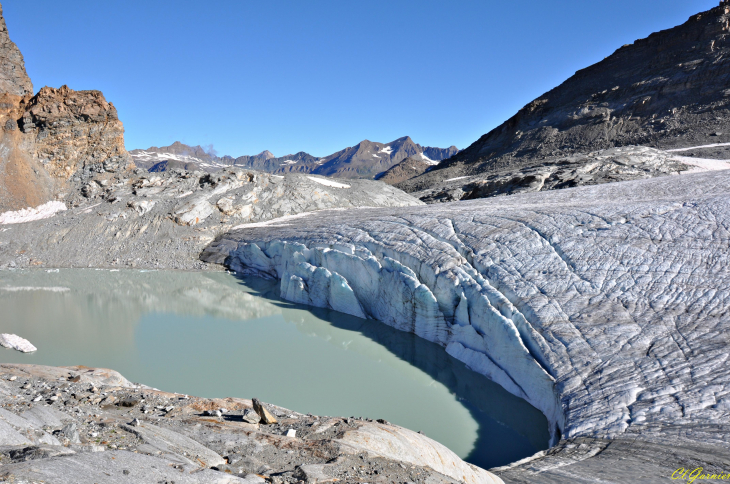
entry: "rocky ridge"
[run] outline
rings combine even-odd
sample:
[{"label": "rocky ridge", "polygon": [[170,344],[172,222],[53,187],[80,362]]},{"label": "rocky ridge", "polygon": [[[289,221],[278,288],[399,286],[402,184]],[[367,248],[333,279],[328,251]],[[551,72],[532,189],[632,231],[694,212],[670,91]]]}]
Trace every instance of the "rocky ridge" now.
[{"label": "rocky ridge", "polygon": [[[463,176],[445,180],[437,187],[412,193],[416,197],[427,203],[467,200],[503,195],[590,185],[716,170],[730,169],[730,161],[682,156],[678,153],[646,147],[630,146],[618,148],[613,148],[585,154],[578,154],[552,159],[547,163],[540,161],[525,165],[518,170],[508,168],[500,170],[494,170],[488,175]],[[394,186],[401,187],[406,183],[394,183]]]},{"label": "rocky ridge", "polygon": [[392,185],[396,185],[428,171],[439,163],[430,159],[422,154],[415,156],[410,156],[399,163],[393,166],[384,172],[376,175],[375,179]]},{"label": "rocky ridge", "polygon": [[[682,148],[730,141],[730,99],[726,81],[730,73],[730,4],[723,0],[718,7],[695,15],[682,25],[656,33],[621,48],[603,60],[578,72],[562,84],[529,103],[514,116],[433,170],[399,185],[408,192],[438,191],[444,182],[459,177],[487,177],[495,174],[557,163],[569,156],[617,147],[636,145],[663,149]],[[463,194],[473,191],[464,187]]]},{"label": "rocky ridge", "polygon": [[325,157],[316,157],[304,152],[278,157],[267,151],[254,156],[243,156],[235,158],[229,156],[219,157],[212,155],[199,146],[192,147],[176,142],[167,147],[152,147],[146,150],[131,150],[131,155],[138,166],[154,171],[162,171],[169,166],[197,169],[213,172],[227,166],[237,166],[277,174],[295,173],[316,174],[338,178],[373,178],[410,156],[432,165],[457,153],[458,149],[454,145],[446,149],[422,146],[413,142],[409,137],[403,137],[388,143],[378,143],[365,140],[354,146]]}]

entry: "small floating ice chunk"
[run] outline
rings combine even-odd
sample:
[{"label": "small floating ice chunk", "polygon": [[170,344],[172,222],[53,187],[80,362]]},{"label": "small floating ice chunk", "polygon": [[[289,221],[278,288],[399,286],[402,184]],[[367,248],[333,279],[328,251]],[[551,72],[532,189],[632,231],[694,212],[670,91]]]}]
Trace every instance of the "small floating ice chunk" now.
[{"label": "small floating ice chunk", "polygon": [[0,334],[0,346],[17,350],[25,353],[32,352],[38,349],[27,340],[14,334],[2,333],[4,334]]}]

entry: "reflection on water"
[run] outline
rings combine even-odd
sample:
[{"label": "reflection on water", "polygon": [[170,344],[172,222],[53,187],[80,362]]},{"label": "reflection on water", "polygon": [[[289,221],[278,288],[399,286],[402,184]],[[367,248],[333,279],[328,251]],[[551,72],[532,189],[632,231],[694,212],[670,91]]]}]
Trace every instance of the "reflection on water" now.
[{"label": "reflection on water", "polygon": [[58,272],[34,271],[0,272],[0,332],[16,333],[28,339],[40,349],[31,355],[0,349],[0,361],[57,365],[81,365],[114,368],[130,379],[165,390],[208,397],[257,397],[304,413],[382,418],[426,434],[444,444],[471,463],[487,468],[511,462],[545,448],[549,439],[546,419],[540,412],[487,379],[471,371],[438,346],[375,321],[365,320],[328,310],[305,308],[279,299],[276,283],[254,279],[240,280],[224,273],[148,272],[63,269]]}]

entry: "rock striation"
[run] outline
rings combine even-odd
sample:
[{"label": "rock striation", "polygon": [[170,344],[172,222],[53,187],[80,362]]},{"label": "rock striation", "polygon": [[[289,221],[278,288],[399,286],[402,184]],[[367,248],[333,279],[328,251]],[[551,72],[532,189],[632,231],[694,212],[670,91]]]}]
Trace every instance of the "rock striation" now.
[{"label": "rock striation", "polygon": [[728,269],[725,262],[730,214],[730,171],[725,170],[463,202],[402,209],[377,209],[358,214],[333,212],[307,225],[253,228],[226,234],[205,250],[203,258],[244,272],[280,279],[282,298],[372,318],[442,345],[448,353],[540,408],[550,420],[556,448],[498,472],[506,482],[595,482],[595,470],[615,469],[623,477],[642,475],[668,476],[686,461],[718,471],[730,461],[730,428],[727,424],[730,374],[724,364],[727,354]]},{"label": "rock striation", "polygon": [[401,185],[408,192],[436,189],[446,180],[464,176],[491,175],[506,171],[518,171],[541,163],[547,165],[561,162],[565,157],[617,147],[635,145],[666,149],[703,145],[730,141],[730,92],[725,81],[730,74],[730,7],[724,0],[719,6],[692,16],[683,24],[625,45],[603,60],[577,72],[563,83],[534,100],[509,119],[433,170]]}]

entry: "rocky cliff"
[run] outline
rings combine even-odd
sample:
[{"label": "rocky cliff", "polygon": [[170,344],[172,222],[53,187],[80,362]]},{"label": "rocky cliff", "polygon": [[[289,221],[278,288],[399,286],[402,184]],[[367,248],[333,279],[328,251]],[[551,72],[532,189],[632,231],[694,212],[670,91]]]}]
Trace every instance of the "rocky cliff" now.
[{"label": "rocky cliff", "polygon": [[107,102],[100,91],[74,91],[65,86],[58,89],[47,87],[42,88],[39,93],[28,101],[23,116],[18,122],[20,129],[28,138],[28,148],[33,157],[42,164],[51,176],[61,180],[82,181],[97,173],[113,172],[130,168],[131,158],[124,148],[124,130],[113,104]]},{"label": "rocky cliff", "polygon": [[133,167],[132,159],[124,148],[124,129],[114,106],[106,101],[100,91],[75,91],[64,86],[59,89],[44,87],[34,97],[32,84],[25,71],[22,54],[9,38],[0,6],[0,211],[34,207],[54,199],[63,200],[83,183],[95,174],[103,172],[123,171]]},{"label": "rocky cliff", "polygon": [[0,7],[0,92],[5,92],[10,94],[22,96],[33,93],[33,85],[25,69],[24,58],[15,43],[11,41],[3,14],[1,4]]},{"label": "rocky cliff", "polygon": [[511,118],[435,169],[403,185],[409,192],[437,187],[445,180],[463,176],[473,176],[554,163],[567,156],[622,146],[636,145],[667,149],[730,142],[730,91],[727,84],[730,73],[730,4],[723,0],[719,6],[693,16],[682,25],[656,33],[620,48],[604,60],[577,72],[562,84],[531,102]]},{"label": "rocky cliff", "polygon": [[97,173],[129,170],[134,166],[131,158],[124,148],[123,126],[113,105],[107,102],[100,91],[74,91],[64,86],[59,89],[43,87],[36,96],[20,96],[4,93],[0,105],[0,125],[2,129],[0,142],[0,190],[0,211],[33,207],[53,199],[63,200],[84,182]]}]

